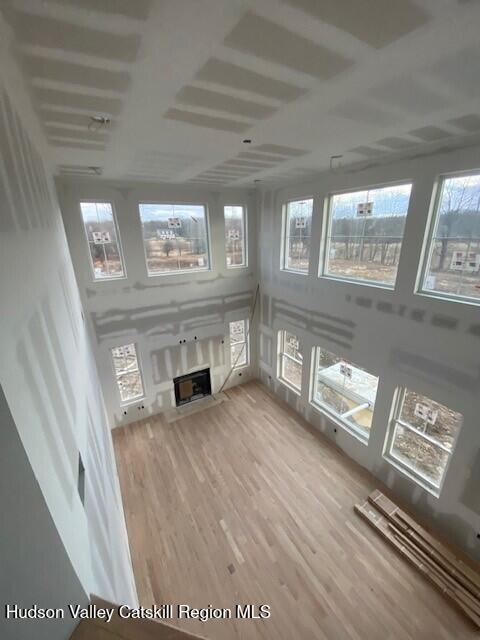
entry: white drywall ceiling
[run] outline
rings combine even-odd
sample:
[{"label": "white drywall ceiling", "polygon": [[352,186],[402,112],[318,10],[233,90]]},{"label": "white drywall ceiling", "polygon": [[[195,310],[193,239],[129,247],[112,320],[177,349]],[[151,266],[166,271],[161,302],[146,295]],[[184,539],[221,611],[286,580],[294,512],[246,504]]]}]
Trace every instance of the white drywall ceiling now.
[{"label": "white drywall ceiling", "polygon": [[[12,30],[12,44],[21,59],[59,168],[63,165],[100,166],[107,178],[173,182],[197,181],[207,184],[250,184],[255,178],[264,181],[298,179],[329,168],[331,155],[342,155],[343,165],[429,153],[441,147],[470,145],[480,137],[480,86],[478,82],[480,3],[469,0],[152,0],[4,0],[0,5]],[[109,129],[88,131],[90,115],[107,115],[113,120]],[[252,139],[252,145],[243,145],[244,138]]]}]

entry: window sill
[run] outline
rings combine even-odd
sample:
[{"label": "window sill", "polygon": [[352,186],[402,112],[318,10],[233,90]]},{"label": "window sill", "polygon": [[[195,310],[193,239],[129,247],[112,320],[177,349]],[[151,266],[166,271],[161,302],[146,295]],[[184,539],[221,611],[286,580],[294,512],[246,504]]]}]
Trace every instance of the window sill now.
[{"label": "window sill", "polygon": [[294,269],[281,268],[280,271],[284,273],[288,273],[296,275],[308,276],[309,275],[309,271],[293,270]]},{"label": "window sill", "polygon": [[188,275],[193,273],[210,272],[212,267],[201,267],[203,268],[187,269],[170,271],[154,273],[150,272],[147,272],[148,278],[165,277],[180,275]]},{"label": "window sill", "polygon": [[391,455],[384,455],[383,458],[393,467],[404,476],[415,483],[415,484],[429,493],[438,499],[440,495],[443,482],[443,478],[439,487],[432,484],[424,477],[418,474],[412,469]]},{"label": "window sill", "polygon": [[140,396],[135,398],[124,402],[120,402],[120,407],[123,408],[133,405],[137,404],[137,403],[142,401],[145,400],[146,395],[142,395]]},{"label": "window sill", "polygon": [[335,276],[328,274],[319,274],[317,278],[336,282],[341,282],[349,284],[357,285],[379,289],[387,291],[395,291],[395,285],[391,285],[384,283],[374,281],[364,280],[358,280],[354,279]]},{"label": "window sill", "polygon": [[461,296],[456,296],[453,294],[448,294],[443,292],[439,292],[428,290],[421,289],[415,292],[415,295],[417,295],[428,298],[438,300],[442,302],[448,302],[476,307],[480,307],[480,298],[478,299]]},{"label": "window sill", "polygon": [[356,429],[349,423],[344,422],[340,417],[332,412],[327,408],[313,401],[310,401],[310,405],[313,409],[333,422],[364,445],[364,446],[368,446],[369,438],[369,434],[366,434],[359,429]]},{"label": "window sill", "polygon": [[226,265],[226,269],[229,270],[235,270],[248,269],[248,265],[247,264],[244,264],[240,265]]},{"label": "window sill", "polygon": [[301,387],[300,389],[296,387],[285,379],[278,376],[277,379],[282,385],[286,387],[300,397],[301,395]]},{"label": "window sill", "polygon": [[105,277],[95,278],[94,276],[91,281],[95,284],[106,282],[111,282],[127,280],[127,275],[121,275],[123,276]]}]

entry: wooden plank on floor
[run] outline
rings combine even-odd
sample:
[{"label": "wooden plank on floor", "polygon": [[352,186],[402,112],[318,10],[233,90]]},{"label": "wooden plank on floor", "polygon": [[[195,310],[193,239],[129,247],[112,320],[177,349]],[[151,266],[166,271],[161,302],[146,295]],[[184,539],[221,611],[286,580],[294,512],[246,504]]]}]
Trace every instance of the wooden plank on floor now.
[{"label": "wooden plank on floor", "polygon": [[[431,565],[422,559],[412,546],[405,543],[405,537],[400,530],[395,528],[395,525],[368,500],[363,505],[355,505],[354,509],[357,514],[367,522],[403,557],[412,565],[445,596],[451,600],[479,629],[480,627],[480,615],[462,600],[452,588],[445,583]],[[394,509],[386,507],[389,514],[394,513]]]}]

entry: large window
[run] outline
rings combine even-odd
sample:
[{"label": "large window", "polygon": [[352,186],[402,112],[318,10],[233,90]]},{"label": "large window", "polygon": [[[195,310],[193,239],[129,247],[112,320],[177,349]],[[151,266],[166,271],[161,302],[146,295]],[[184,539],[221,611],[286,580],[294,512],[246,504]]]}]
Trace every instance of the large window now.
[{"label": "large window", "polygon": [[122,404],[131,402],[144,396],[143,384],[138,362],[137,354],[135,344],[132,343],[111,349],[115,376]]},{"label": "large window", "polygon": [[111,279],[124,277],[125,273],[119,237],[112,205],[107,202],[81,202],[80,207],[87,239],[94,279],[99,280]]},{"label": "large window", "polygon": [[431,233],[423,282],[423,291],[436,293],[444,296],[480,302],[480,173],[472,175],[464,175],[444,178],[441,182]]},{"label": "large window", "polygon": [[230,347],[231,359],[231,365],[236,368],[248,365],[249,361],[248,321],[247,319],[230,322],[229,325]]},{"label": "large window", "polygon": [[357,365],[333,354],[317,346],[315,350],[315,363],[312,399],[312,403],[336,418],[347,428],[363,438],[368,439],[371,427],[378,384],[378,378]]},{"label": "large window", "polygon": [[323,274],[342,279],[379,284],[394,288],[412,185],[404,184],[331,195],[330,199]]},{"label": "large window", "polygon": [[308,273],[310,253],[313,204],[313,199],[305,199],[301,200],[288,202],[285,209],[284,220],[282,269],[303,273]]},{"label": "large window", "polygon": [[389,431],[386,449],[386,456],[415,476],[423,483],[435,490],[440,488],[451,455],[452,455],[463,418],[461,414],[429,398],[411,390],[405,388],[398,390],[394,414],[394,419]]},{"label": "large window", "polygon": [[246,214],[243,206],[228,205],[224,207],[225,233],[225,242],[226,262],[227,268],[242,267],[247,266],[246,231]]},{"label": "large window", "polygon": [[141,203],[139,209],[142,227],[148,274],[153,275],[190,270],[206,270],[210,267],[207,216],[204,205],[159,204]]},{"label": "large window", "polygon": [[293,334],[285,330],[278,331],[279,349],[279,370],[278,372],[279,378],[289,386],[299,392],[301,388],[303,357],[300,347],[298,338]]}]

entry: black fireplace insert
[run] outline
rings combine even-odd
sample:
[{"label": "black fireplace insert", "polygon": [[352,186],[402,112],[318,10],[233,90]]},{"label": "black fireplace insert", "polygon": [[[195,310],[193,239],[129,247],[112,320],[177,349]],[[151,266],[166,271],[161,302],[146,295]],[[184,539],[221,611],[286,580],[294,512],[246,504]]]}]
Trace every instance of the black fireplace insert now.
[{"label": "black fireplace insert", "polygon": [[211,388],[210,371],[208,368],[203,370],[178,377],[174,379],[174,384],[176,404],[177,407],[201,398],[211,395]]}]

